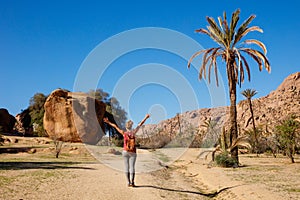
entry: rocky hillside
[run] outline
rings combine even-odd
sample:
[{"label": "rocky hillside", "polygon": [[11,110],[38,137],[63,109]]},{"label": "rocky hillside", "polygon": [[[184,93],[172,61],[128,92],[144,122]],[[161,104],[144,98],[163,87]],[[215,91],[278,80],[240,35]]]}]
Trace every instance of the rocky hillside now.
[{"label": "rocky hillside", "polygon": [[[256,124],[263,126],[265,131],[272,131],[275,125],[281,120],[292,114],[300,115],[300,71],[287,77],[277,89],[266,96],[256,99],[252,100],[254,112]],[[250,117],[250,113],[248,104],[244,101],[239,103],[237,108],[239,125],[241,129],[246,129],[250,126],[252,129],[252,122],[248,123]]]},{"label": "rocky hillside", "polygon": [[[300,115],[300,71],[287,77],[279,87],[268,95],[260,98],[254,99],[252,101],[256,124],[257,127],[261,127],[264,132],[272,133],[273,129],[278,123],[280,120],[291,114],[295,114]],[[157,133],[176,134],[180,132],[190,131],[193,130],[194,134],[201,132],[201,129],[203,134],[204,129],[203,125],[210,118],[217,122],[220,131],[223,126],[227,127],[229,123],[229,111],[228,107],[219,107],[217,108],[207,108],[186,112],[178,115],[170,119],[165,120],[156,125],[145,125],[143,129],[138,133],[145,135],[145,133],[149,135]],[[249,109],[249,104],[244,100],[238,103],[237,108],[238,113],[237,118],[240,134],[242,134],[248,129],[252,129],[252,122],[250,119],[251,115]]]},{"label": "rocky hillside", "polygon": [[[169,145],[171,141],[176,141],[174,146],[191,144],[191,141],[197,142],[196,146],[201,142],[206,132],[205,123],[210,119],[217,123],[213,134],[219,134],[224,126],[228,131],[228,125],[229,111],[228,107],[220,107],[216,108],[204,108],[179,114],[172,118],[162,121],[158,124],[154,125],[145,125],[139,132],[140,138],[144,138],[141,143],[142,146],[148,143],[156,144],[159,146]],[[100,102],[96,103],[96,111],[99,118],[91,120],[94,110],[90,105],[94,105],[94,100],[90,99],[85,95],[57,90],[52,93],[45,104],[44,128],[48,132],[49,136],[54,134],[59,138],[64,136],[56,134],[63,134],[67,131],[67,135],[75,135],[74,119],[69,116],[75,116],[79,125],[80,132],[85,133],[92,133],[84,135],[93,135],[93,133],[97,133],[100,127],[105,110],[105,105]],[[300,116],[300,71],[287,77],[277,89],[266,96],[252,100],[256,124],[264,133],[272,133],[278,122],[289,115],[294,114]],[[244,134],[248,130],[252,129],[252,121],[250,118],[250,112],[248,103],[244,100],[237,104],[237,118],[240,134]],[[6,109],[0,109],[0,122],[1,132],[11,132],[16,119],[8,113]],[[71,113],[73,103],[79,106],[75,106],[75,115]],[[79,139],[74,138],[69,141],[79,141]],[[213,136],[215,141],[217,136]]]}]

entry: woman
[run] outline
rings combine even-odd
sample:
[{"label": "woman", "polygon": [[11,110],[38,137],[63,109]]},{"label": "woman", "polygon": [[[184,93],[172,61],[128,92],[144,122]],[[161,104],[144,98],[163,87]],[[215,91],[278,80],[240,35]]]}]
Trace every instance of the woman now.
[{"label": "woman", "polygon": [[135,139],[135,135],[139,129],[150,116],[148,113],[144,118],[138,125],[135,129],[132,129],[133,122],[130,120],[126,122],[126,131],[123,130],[119,128],[116,124],[112,123],[107,119],[109,118],[104,118],[103,121],[109,125],[115,128],[119,133],[123,135],[124,140],[123,149],[122,155],[123,155],[125,167],[125,171],[129,187],[133,187],[135,186],[134,182],[135,174],[135,170],[136,154]]}]

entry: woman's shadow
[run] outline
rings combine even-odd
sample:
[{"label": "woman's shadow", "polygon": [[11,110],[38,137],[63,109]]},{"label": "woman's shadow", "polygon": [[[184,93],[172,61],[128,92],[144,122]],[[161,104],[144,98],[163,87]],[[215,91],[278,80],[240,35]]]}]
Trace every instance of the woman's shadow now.
[{"label": "woman's shadow", "polygon": [[212,193],[207,193],[199,191],[192,191],[186,190],[174,189],[161,187],[157,186],[149,185],[137,185],[134,187],[139,188],[152,188],[166,191],[175,192],[190,194],[200,195],[203,196],[211,198],[215,197],[220,194],[220,193],[232,188],[240,186],[241,185],[239,185],[228,187],[223,188],[217,191],[211,192]]}]

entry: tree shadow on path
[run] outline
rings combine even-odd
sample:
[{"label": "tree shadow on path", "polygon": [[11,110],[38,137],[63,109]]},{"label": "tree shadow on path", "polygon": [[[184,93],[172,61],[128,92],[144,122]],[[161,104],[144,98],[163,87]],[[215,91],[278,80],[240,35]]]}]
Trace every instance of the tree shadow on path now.
[{"label": "tree shadow on path", "polygon": [[0,162],[0,170],[15,170],[34,169],[77,169],[92,170],[96,170],[95,168],[85,167],[79,166],[79,164],[84,164],[86,163],[78,162]]},{"label": "tree shadow on path", "polygon": [[208,193],[203,192],[199,191],[194,191],[184,190],[168,188],[156,186],[150,185],[137,185],[134,187],[139,188],[152,188],[166,191],[175,192],[183,193],[188,194],[192,194],[199,195],[211,198],[213,198],[219,195],[220,193],[235,187],[241,186],[239,185],[228,187],[226,187],[214,192]]}]

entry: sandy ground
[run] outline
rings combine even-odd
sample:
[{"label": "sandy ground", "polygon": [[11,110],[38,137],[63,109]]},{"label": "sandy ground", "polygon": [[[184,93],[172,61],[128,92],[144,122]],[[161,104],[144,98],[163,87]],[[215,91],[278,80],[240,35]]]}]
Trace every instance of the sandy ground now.
[{"label": "sandy ground", "polygon": [[[23,143],[20,138],[17,144],[5,144],[4,148],[20,148],[20,153],[0,153],[0,199],[6,200],[17,199],[84,199],[88,200],[105,199],[121,200],[126,199],[138,200],[143,199],[215,199],[231,199],[244,200],[269,199],[273,200],[286,199],[300,199],[300,157],[296,158],[296,164],[290,164],[288,159],[284,157],[275,158],[267,155],[240,155],[240,161],[243,166],[235,169],[231,168],[209,167],[209,159],[197,158],[202,149],[186,149],[183,155],[177,158],[178,154],[178,149],[164,151],[154,154],[161,156],[149,160],[145,155],[149,156],[146,150],[139,150],[139,158],[136,163],[140,171],[136,176],[136,188],[127,188],[125,176],[121,169],[123,165],[121,155],[108,153],[102,150],[98,153],[106,158],[105,162],[101,162],[93,157],[83,144],[65,144],[59,158],[54,158],[53,144],[45,144],[34,139]],[[161,166],[157,171],[146,170],[151,163],[156,166]],[[36,149],[35,153],[22,151],[24,146]],[[172,163],[165,159],[172,157],[172,151],[175,155]],[[107,163],[114,163],[117,168]]]}]

